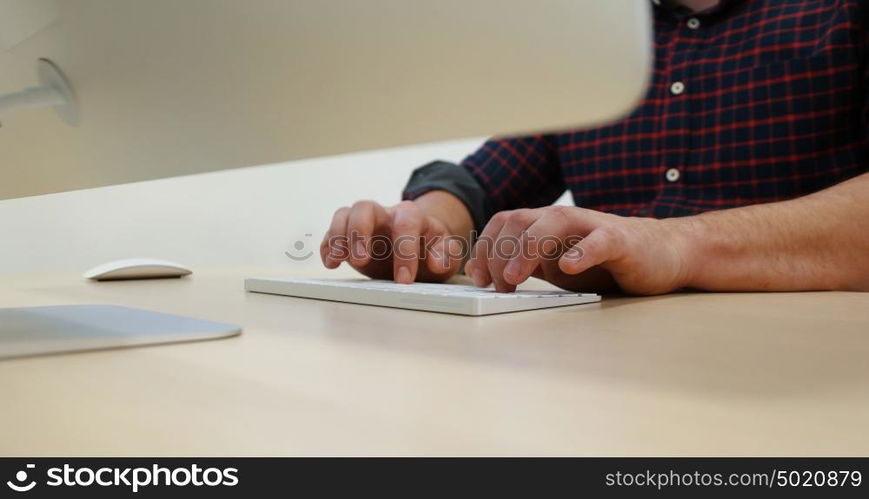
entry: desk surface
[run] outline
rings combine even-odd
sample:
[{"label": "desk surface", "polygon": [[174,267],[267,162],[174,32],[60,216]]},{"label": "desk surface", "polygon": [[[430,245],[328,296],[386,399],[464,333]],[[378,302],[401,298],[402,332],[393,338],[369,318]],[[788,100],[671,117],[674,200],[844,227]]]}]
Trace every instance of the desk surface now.
[{"label": "desk surface", "polygon": [[847,293],[741,294],[682,294],[649,298],[607,298],[600,304],[477,318],[463,317],[244,293],[244,277],[280,275],[282,271],[228,267],[201,267],[190,280],[90,283],[71,273],[1,277],[0,307],[98,303],[125,305],[244,324],[244,336],[226,340],[0,361],[0,455],[526,455],[868,455],[869,441],[869,294]]}]

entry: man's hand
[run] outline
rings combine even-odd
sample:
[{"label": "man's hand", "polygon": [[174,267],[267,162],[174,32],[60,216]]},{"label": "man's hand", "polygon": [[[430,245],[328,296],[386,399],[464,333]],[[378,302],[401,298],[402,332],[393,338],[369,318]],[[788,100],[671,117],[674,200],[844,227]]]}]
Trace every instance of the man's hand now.
[{"label": "man's hand", "polygon": [[[442,282],[453,275],[460,268],[463,249],[463,242],[442,219],[424,210],[425,205],[412,201],[405,201],[393,206],[385,207],[372,201],[360,201],[349,207],[340,208],[335,213],[330,227],[321,245],[320,251],[323,262],[327,268],[334,269],[345,261],[361,273],[374,279],[392,279],[400,283],[410,283],[416,281]],[[444,193],[431,193],[437,196],[452,196]]]},{"label": "man's hand", "polygon": [[683,253],[687,248],[680,232],[674,229],[674,221],[639,218],[627,218],[575,207],[553,206],[537,209],[523,209],[498,213],[490,220],[474,247],[465,269],[477,286],[484,287],[494,282],[497,291],[510,292],[531,276],[538,277],[564,289],[579,291],[609,291],[616,287],[631,294],[657,294],[670,292],[686,285],[688,279]]},{"label": "man's hand", "polygon": [[[713,291],[769,291],[848,290],[869,291],[869,174],[864,174],[813,194],[790,200],[703,213],[698,215],[662,220],[622,217],[580,208],[558,206],[502,212],[492,218],[474,248],[465,270],[479,287],[494,283],[498,291],[509,292],[530,276],[540,277],[562,288],[580,291],[602,291],[618,288],[630,294],[661,294],[685,287]],[[441,258],[442,254],[461,255],[461,246],[471,239],[472,218],[461,200],[444,191],[432,191],[413,201],[386,208],[367,201],[338,211],[321,249],[324,265],[333,269],[345,260],[368,276],[380,278],[396,277],[399,282],[418,280],[442,281],[452,275],[459,265],[459,258]],[[348,246],[333,246],[330,241],[350,240],[353,233],[384,236],[392,245],[401,238],[401,257],[375,262],[366,253],[351,257]],[[434,253],[421,251],[421,235],[459,235],[450,248],[434,243]]]}]

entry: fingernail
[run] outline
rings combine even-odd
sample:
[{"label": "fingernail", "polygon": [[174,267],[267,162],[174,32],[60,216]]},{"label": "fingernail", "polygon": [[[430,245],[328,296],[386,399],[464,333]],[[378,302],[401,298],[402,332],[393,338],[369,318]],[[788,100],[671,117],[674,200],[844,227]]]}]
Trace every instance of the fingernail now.
[{"label": "fingernail", "polygon": [[581,248],[573,248],[566,252],[563,256],[564,258],[574,260],[580,260],[583,256],[583,252]]},{"label": "fingernail", "polygon": [[411,274],[409,268],[405,266],[401,266],[398,270],[397,275],[396,282],[408,284],[412,282]]},{"label": "fingernail", "polygon": [[361,259],[366,257],[366,246],[364,242],[362,241],[357,241],[356,245],[356,249],[357,257]]},{"label": "fingernail", "polygon": [[518,262],[512,259],[508,264],[504,270],[504,277],[512,283],[515,284],[515,282],[518,278],[521,271],[520,266]]}]

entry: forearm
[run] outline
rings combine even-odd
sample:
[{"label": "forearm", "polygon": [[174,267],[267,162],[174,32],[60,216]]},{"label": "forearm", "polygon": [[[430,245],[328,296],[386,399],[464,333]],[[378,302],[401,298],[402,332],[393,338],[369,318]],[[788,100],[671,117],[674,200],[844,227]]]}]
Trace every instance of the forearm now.
[{"label": "forearm", "polygon": [[677,245],[683,253],[685,287],[717,291],[869,290],[869,173],[811,195],[788,201],[712,212],[696,216],[664,221],[681,243]]}]

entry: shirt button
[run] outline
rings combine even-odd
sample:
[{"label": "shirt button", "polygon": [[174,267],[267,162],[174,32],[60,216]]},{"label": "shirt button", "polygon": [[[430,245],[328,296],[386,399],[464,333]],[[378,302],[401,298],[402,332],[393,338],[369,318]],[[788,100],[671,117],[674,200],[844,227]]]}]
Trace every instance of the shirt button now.
[{"label": "shirt button", "polygon": [[670,90],[673,95],[681,95],[685,90],[685,86],[683,82],[679,81],[675,82],[671,85]]},{"label": "shirt button", "polygon": [[672,168],[667,170],[665,175],[666,179],[670,182],[676,182],[680,179],[681,174],[679,170],[675,168]]},{"label": "shirt button", "polygon": [[697,18],[693,17],[687,20],[687,27],[693,30],[698,30],[701,25],[700,20]]}]

